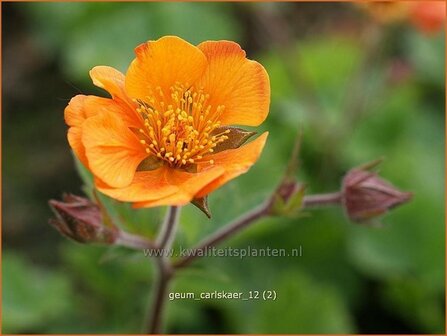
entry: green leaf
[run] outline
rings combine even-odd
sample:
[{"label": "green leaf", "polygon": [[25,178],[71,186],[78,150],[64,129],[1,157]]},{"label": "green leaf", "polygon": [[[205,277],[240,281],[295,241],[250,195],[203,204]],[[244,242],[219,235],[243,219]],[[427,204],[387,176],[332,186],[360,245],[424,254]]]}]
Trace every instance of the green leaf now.
[{"label": "green leaf", "polygon": [[102,3],[81,3],[52,4],[36,3],[25,7],[30,19],[35,25],[36,29],[34,33],[41,44],[49,54],[60,54],[63,62],[62,68],[71,80],[75,79],[79,82],[89,83],[88,71],[95,65],[107,65],[112,66],[124,72],[135,56],[133,51],[136,46],[148,40],[155,40],[164,35],[176,35],[186,39],[193,44],[197,44],[205,40],[217,40],[221,39],[238,40],[241,30],[239,23],[231,14],[230,7],[224,7],[214,4],[178,3],[174,5],[169,3],[119,3],[112,4]]},{"label": "green leaf", "polygon": [[347,309],[343,301],[343,297],[332,288],[308,277],[305,273],[296,272],[286,273],[272,287],[276,292],[276,300],[272,301],[258,302],[259,313],[254,315],[254,333],[273,334],[289,333],[302,334],[319,334],[354,333],[354,328]]},{"label": "green leaf", "polygon": [[416,68],[417,74],[421,79],[432,83],[440,87],[445,87],[445,34],[439,34],[435,36],[429,36],[422,34],[419,32],[413,32],[408,38],[408,42],[407,46],[409,55],[413,66]]},{"label": "green leaf", "polygon": [[382,293],[385,303],[388,308],[389,313],[404,319],[417,330],[421,333],[440,334],[445,334],[444,313],[444,304],[439,298],[437,291],[433,291],[430,287],[424,285],[423,281],[415,277],[406,277],[404,278],[395,278],[386,285]]},{"label": "green leaf", "polygon": [[4,252],[2,258],[2,290],[3,295],[2,300],[2,312],[3,332],[10,333],[20,333],[32,330],[38,332],[40,329],[43,333],[48,326],[71,314],[74,295],[72,291],[70,282],[66,274],[51,271],[47,271],[41,268],[37,268],[18,255],[11,252]]}]

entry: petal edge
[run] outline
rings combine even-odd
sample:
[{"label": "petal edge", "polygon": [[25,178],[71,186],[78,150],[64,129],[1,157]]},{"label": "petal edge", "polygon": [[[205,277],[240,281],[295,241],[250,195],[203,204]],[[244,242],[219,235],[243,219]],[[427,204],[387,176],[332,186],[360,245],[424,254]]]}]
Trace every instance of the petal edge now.
[{"label": "petal edge", "polygon": [[123,187],[129,185],[132,181],[138,165],[147,155],[143,147],[140,143],[137,137],[119,117],[111,113],[104,113],[87,119],[82,127],[82,142],[85,148],[90,170],[99,178],[107,184],[113,187]]},{"label": "petal edge", "polygon": [[208,61],[208,66],[201,78],[199,82],[199,86],[204,87],[204,91],[210,94],[210,104],[214,106],[224,105],[225,109],[220,119],[222,125],[235,125],[258,126],[265,120],[269,112],[270,98],[270,84],[268,74],[262,65],[255,61],[247,59],[245,52],[237,43],[228,41],[208,41],[200,44],[198,48],[202,50]]},{"label": "petal edge", "polygon": [[203,197],[207,195],[232,179],[248,171],[253,164],[257,161],[262,152],[268,136],[268,132],[265,132],[257,138],[249,143],[239,148],[224,151],[211,156],[214,161],[214,165],[223,167],[225,171],[223,175],[210,183],[200,190],[196,195],[196,197]]}]

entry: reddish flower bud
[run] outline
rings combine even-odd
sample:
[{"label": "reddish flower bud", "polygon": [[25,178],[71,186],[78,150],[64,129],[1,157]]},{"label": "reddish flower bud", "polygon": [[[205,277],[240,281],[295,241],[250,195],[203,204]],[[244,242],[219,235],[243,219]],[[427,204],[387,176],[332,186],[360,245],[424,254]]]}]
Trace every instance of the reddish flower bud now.
[{"label": "reddish flower bud", "polygon": [[377,173],[369,171],[371,168],[377,165],[380,161],[375,162],[350,170],[343,179],[342,192],[343,190],[343,203],[347,216],[352,220],[356,222],[365,222],[386,213],[390,209],[407,202],[411,199],[412,193],[400,191],[388,182],[378,177]]},{"label": "reddish flower bud", "polygon": [[51,200],[48,202],[56,218],[50,218],[49,223],[55,227],[61,234],[78,242],[83,243],[97,243],[112,244],[118,235],[114,229],[103,225],[103,218],[99,207],[88,199],[70,194],[63,194],[63,201]]}]

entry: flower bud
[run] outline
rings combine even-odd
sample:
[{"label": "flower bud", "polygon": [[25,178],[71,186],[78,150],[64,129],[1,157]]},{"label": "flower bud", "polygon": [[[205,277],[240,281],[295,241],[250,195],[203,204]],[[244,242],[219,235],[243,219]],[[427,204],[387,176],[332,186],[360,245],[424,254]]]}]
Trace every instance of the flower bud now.
[{"label": "flower bud", "polygon": [[273,215],[290,216],[294,216],[298,214],[302,207],[303,200],[305,187],[293,180],[289,179],[285,179],[279,186],[276,190],[272,198],[270,206],[270,214]]},{"label": "flower bud", "polygon": [[380,161],[375,162],[356,168],[351,169],[344,177],[342,186],[343,196],[343,203],[346,214],[352,221],[363,223],[373,219],[385,213],[389,210],[397,206],[407,202],[411,199],[412,193],[406,192],[402,192],[388,182],[378,177],[377,173],[369,171],[371,168],[377,165]]},{"label": "flower bud", "polygon": [[83,243],[97,243],[112,244],[118,235],[114,229],[103,225],[103,217],[99,207],[88,199],[70,194],[63,194],[63,201],[51,200],[48,202],[56,218],[50,218],[49,223],[55,227],[61,234],[78,242]]}]

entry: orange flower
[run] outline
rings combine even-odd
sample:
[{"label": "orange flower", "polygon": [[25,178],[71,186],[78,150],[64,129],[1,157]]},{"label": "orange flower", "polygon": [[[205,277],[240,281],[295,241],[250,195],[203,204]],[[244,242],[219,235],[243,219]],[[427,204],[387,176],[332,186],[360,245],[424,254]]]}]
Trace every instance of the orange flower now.
[{"label": "orange flower", "polygon": [[406,20],[411,21],[414,26],[425,33],[434,33],[442,29],[444,25],[446,14],[446,2],[437,0],[439,1],[378,1],[360,2],[355,4],[366,10],[376,20],[381,23],[392,23]]},{"label": "orange flower", "polygon": [[412,7],[411,12],[411,19],[413,23],[417,28],[426,33],[435,33],[439,31],[444,27],[446,15],[446,5],[445,1],[415,1]]},{"label": "orange flower", "polygon": [[97,66],[89,72],[95,85],[108,91],[113,98],[79,95],[73,98],[65,109],[65,120],[68,126],[68,141],[78,158],[94,174],[96,187],[106,195],[122,201],[133,202],[135,207],[148,207],[166,205],[183,205],[195,199],[204,197],[230,180],[247,171],[258,159],[266,141],[268,133],[264,133],[255,140],[243,146],[243,142],[252,134],[229,125],[259,126],[268,115],[270,96],[269,77],[260,63],[246,59],[245,53],[237,43],[226,41],[208,41],[194,46],[178,37],[169,36],[142,44],[135,49],[136,55],[125,76],[111,67]]}]

